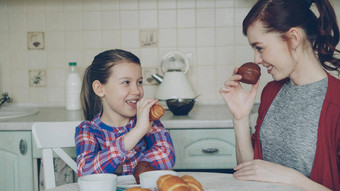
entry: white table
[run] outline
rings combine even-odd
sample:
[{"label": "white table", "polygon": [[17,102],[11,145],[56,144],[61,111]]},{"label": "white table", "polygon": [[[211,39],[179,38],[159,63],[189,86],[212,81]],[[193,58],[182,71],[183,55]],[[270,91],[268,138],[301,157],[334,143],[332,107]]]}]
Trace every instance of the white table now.
[{"label": "white table", "polygon": [[[219,173],[199,172],[177,172],[180,176],[185,174],[190,175],[197,179],[202,185],[205,191],[288,191],[286,190],[293,191],[301,191],[302,189],[297,188],[293,186],[285,184],[271,183],[262,182],[248,181],[240,181],[234,178],[233,178],[232,174]],[[72,183],[74,184],[68,184],[51,189],[45,191],[79,191],[79,187],[77,183]]]}]

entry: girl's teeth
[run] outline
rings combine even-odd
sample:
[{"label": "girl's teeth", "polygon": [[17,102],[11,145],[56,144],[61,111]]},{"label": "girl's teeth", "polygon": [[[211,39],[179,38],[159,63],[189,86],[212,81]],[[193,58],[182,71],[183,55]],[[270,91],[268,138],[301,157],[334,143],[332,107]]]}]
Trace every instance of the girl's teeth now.
[{"label": "girl's teeth", "polygon": [[137,101],[135,100],[127,100],[128,103],[137,103]]}]

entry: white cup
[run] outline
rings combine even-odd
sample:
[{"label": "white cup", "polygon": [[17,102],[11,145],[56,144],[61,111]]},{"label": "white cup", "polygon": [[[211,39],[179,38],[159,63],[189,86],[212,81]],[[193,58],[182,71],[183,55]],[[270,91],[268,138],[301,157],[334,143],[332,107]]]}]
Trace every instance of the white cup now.
[{"label": "white cup", "polygon": [[93,174],[79,177],[78,179],[78,183],[80,190],[81,191],[116,191],[117,181],[117,175],[113,174],[105,173],[101,173],[103,174]]},{"label": "white cup", "polygon": [[170,170],[153,170],[155,171],[150,171],[144,172],[139,175],[140,181],[140,186],[143,188],[147,188],[152,189],[157,188],[157,180],[158,180],[160,176],[166,175],[167,174],[176,175],[178,174],[174,171]]}]

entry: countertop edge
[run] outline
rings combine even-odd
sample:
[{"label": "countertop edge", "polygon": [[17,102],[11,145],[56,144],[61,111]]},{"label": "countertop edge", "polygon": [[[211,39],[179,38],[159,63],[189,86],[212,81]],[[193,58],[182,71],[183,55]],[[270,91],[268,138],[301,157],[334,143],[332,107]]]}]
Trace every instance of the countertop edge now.
[{"label": "countertop edge", "polygon": [[[232,115],[228,109],[225,105],[195,105],[192,111],[188,115],[184,116],[175,116],[168,110],[166,110],[165,115],[160,119],[166,129],[197,128],[233,128]],[[41,107],[36,115],[5,120],[0,120],[0,131],[30,131],[34,122],[50,122],[73,121],[80,121],[84,120],[83,115],[81,110],[73,111],[69,111],[62,107]]]}]

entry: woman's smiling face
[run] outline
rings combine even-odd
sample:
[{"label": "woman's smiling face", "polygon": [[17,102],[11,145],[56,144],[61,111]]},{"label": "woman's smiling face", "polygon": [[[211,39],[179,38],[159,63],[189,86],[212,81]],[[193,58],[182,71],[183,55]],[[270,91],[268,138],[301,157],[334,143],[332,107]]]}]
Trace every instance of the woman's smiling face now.
[{"label": "woman's smiling face", "polygon": [[261,22],[256,22],[247,29],[247,35],[249,43],[255,51],[254,63],[262,65],[267,68],[268,73],[272,75],[275,80],[281,80],[290,76],[293,71],[294,71],[296,64],[291,54],[291,49],[290,49],[288,41],[283,39],[281,34],[274,32],[266,32]]}]

